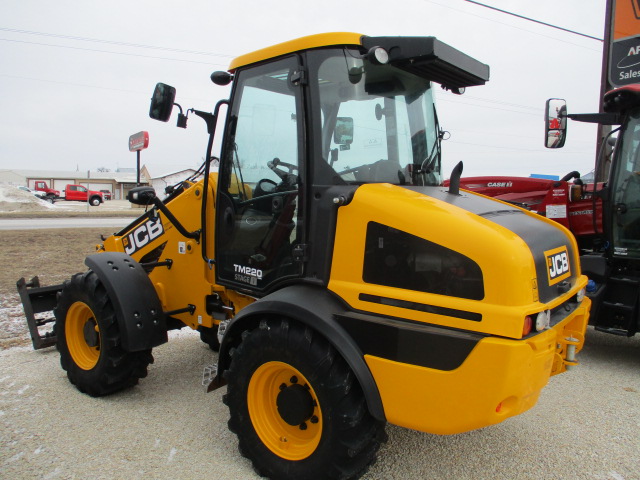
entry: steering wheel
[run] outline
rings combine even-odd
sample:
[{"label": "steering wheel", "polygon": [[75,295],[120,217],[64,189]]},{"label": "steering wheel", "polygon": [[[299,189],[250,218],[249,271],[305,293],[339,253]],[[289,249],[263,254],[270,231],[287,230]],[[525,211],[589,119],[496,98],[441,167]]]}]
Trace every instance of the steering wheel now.
[{"label": "steering wheel", "polygon": [[[296,186],[298,182],[298,176],[293,173],[293,172],[298,170],[298,166],[290,163],[283,162],[277,157],[271,161],[267,162],[267,166],[282,180],[282,185],[277,189],[281,190],[284,186],[286,190]],[[286,171],[279,167],[283,167],[287,169]]]}]

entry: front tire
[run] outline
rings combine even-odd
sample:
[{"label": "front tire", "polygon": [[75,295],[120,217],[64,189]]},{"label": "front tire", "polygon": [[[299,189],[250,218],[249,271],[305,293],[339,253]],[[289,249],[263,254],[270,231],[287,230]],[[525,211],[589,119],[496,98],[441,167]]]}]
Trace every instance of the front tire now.
[{"label": "front tire", "polygon": [[90,199],[90,204],[93,206],[98,206],[102,203],[100,198],[96,196]]},{"label": "front tire", "polygon": [[137,384],[139,379],[146,377],[148,365],[154,361],[150,349],[139,352],[125,352],[121,345],[121,335],[113,304],[98,276],[92,271],[75,275],[65,283],[54,312],[56,317],[57,348],[60,353],[61,366],[67,373],[68,379],[82,392],[95,397],[109,394]]},{"label": "front tire", "polygon": [[240,453],[251,460],[258,474],[274,479],[358,479],[375,460],[376,451],[385,440],[384,423],[373,418],[369,413],[362,390],[346,362],[324,338],[312,330],[286,320],[262,320],[258,328],[245,333],[242,344],[234,351],[229,371],[225,373],[229,388],[223,400],[230,410],[229,429],[238,436]]}]

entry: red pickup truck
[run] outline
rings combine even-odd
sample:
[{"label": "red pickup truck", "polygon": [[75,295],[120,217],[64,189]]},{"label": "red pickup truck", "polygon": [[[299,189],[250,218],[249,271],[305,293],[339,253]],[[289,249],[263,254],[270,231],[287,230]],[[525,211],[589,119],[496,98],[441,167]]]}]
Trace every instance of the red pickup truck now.
[{"label": "red pickup truck", "polygon": [[37,191],[44,192],[47,200],[52,201],[58,199],[60,196],[60,191],[50,188],[45,181],[38,180],[35,183],[33,190]]},{"label": "red pickup truck", "polygon": [[72,184],[68,184],[64,190],[65,196],[65,200],[72,201],[78,201],[89,202],[93,206],[98,206],[105,201],[102,192],[89,190],[85,187],[81,185]]},{"label": "red pickup truck", "polygon": [[99,191],[92,191],[81,185],[73,184],[68,184],[63,192],[63,196],[61,196],[59,191],[51,188],[47,185],[46,181],[36,180],[34,186],[34,190],[46,193],[46,199],[52,202],[56,200],[80,201],[85,202],[89,201],[90,204],[94,206],[98,206],[105,201],[105,194]]}]

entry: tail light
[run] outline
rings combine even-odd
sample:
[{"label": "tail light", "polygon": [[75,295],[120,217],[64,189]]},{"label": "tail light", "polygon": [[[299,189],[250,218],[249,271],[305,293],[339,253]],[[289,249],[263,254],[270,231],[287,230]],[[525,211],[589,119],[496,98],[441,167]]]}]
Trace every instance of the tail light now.
[{"label": "tail light", "polygon": [[526,316],[524,320],[523,330],[523,334],[521,335],[524,337],[530,334],[532,329],[533,323],[531,316]]}]

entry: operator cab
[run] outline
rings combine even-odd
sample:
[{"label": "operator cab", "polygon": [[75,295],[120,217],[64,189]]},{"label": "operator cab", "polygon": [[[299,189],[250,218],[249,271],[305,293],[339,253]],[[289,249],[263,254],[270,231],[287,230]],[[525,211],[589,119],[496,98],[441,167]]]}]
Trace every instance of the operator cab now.
[{"label": "operator cab", "polygon": [[[359,186],[370,182],[402,186],[437,186],[442,184],[440,144],[445,134],[439,126],[434,104],[432,81],[460,94],[466,87],[485,84],[489,77],[489,67],[431,37],[369,37],[351,33],[315,35],[277,45],[235,59],[227,72],[215,72],[211,79],[217,84],[233,83],[225,127],[216,197],[216,233],[215,246],[216,282],[258,297],[301,277],[324,284],[328,281],[337,207],[350,201]],[[164,86],[158,96],[173,101],[174,91]],[[166,110],[156,106],[157,119],[167,120]]]}]

